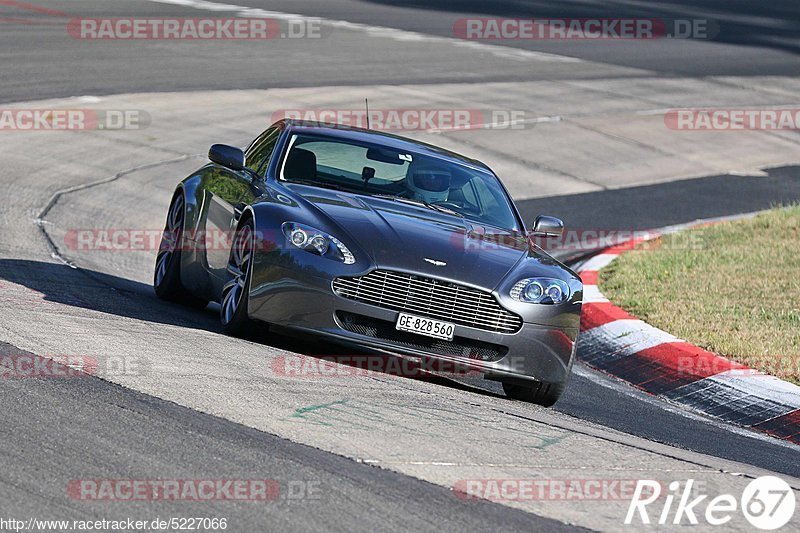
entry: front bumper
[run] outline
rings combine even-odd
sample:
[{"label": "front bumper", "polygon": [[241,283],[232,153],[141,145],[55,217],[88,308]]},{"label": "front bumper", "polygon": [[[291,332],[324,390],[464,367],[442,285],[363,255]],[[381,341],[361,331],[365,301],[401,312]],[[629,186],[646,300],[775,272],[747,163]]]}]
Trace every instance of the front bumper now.
[{"label": "front bumper", "polygon": [[574,322],[574,327],[558,327],[525,322],[520,330],[515,334],[498,333],[456,324],[454,342],[441,341],[414,334],[396,331],[395,326],[399,312],[340,297],[332,292],[332,278],[309,275],[298,276],[297,271],[272,266],[254,275],[251,287],[249,314],[251,318],[293,330],[313,334],[338,343],[382,353],[403,354],[440,360],[477,370],[495,379],[533,380],[556,383],[566,380],[571,367],[578,330],[578,322],[567,317],[559,322]]}]

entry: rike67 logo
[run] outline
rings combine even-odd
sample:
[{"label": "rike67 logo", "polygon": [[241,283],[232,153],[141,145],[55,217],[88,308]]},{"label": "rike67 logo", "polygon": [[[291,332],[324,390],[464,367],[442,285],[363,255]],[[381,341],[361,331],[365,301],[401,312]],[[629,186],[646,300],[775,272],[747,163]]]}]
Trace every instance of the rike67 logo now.
[{"label": "rike67 logo", "polygon": [[[774,476],[762,476],[748,483],[739,499],[730,494],[721,494],[708,501],[709,495],[700,493],[694,489],[694,479],[688,479],[682,487],[680,481],[674,481],[669,484],[667,493],[662,495],[662,485],[656,480],[638,480],[624,523],[628,525],[639,523],[646,524],[699,525],[699,519],[705,519],[705,523],[716,526],[728,523],[740,511],[753,527],[762,530],[776,530],[788,524],[794,515],[796,498],[791,486],[783,480]],[[652,505],[663,497],[663,507],[654,509]]]}]

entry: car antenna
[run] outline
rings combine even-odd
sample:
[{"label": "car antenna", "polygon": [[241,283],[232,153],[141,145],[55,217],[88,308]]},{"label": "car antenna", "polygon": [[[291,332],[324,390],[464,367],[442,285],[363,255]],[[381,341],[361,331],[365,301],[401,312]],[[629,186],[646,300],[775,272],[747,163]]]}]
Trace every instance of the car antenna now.
[{"label": "car antenna", "polygon": [[369,106],[368,102],[368,98],[365,98],[366,116],[367,125],[367,129],[371,129],[370,122]]}]

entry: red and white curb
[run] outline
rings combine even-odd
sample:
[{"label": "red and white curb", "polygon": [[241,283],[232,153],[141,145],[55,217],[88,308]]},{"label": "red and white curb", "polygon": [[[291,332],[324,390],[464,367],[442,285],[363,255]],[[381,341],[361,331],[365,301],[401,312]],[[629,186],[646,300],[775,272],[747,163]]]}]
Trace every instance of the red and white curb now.
[{"label": "red and white curb", "polygon": [[800,387],[754,370],[702,349],[635,318],[608,300],[597,287],[598,271],[640,242],[657,238],[662,232],[650,232],[648,237],[613,246],[592,257],[576,268],[584,283],[581,329],[578,344],[578,358],[589,366],[628,382],[640,389],[714,418],[766,433],[789,442],[800,444]]}]

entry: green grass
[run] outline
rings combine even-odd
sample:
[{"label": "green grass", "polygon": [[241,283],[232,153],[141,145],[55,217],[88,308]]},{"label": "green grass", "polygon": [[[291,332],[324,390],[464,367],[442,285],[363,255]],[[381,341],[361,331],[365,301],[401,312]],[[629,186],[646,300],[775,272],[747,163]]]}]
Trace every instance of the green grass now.
[{"label": "green grass", "polygon": [[599,286],[604,294],[627,311],[650,324],[696,345],[772,375],[800,384],[800,205],[771,210],[754,218],[688,230],[640,245],[635,251],[624,254],[599,273]]}]

